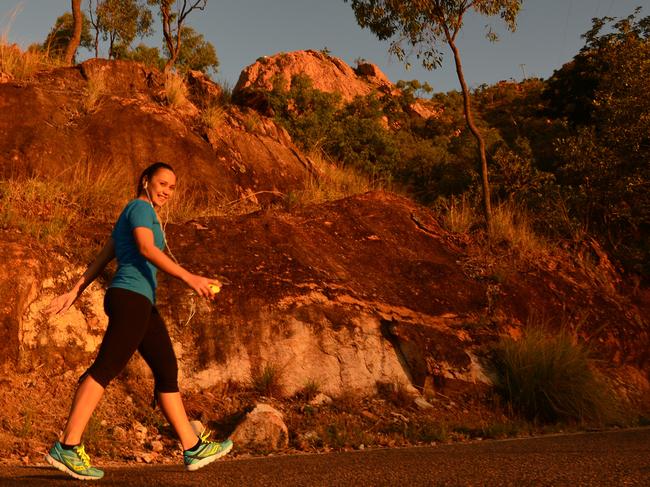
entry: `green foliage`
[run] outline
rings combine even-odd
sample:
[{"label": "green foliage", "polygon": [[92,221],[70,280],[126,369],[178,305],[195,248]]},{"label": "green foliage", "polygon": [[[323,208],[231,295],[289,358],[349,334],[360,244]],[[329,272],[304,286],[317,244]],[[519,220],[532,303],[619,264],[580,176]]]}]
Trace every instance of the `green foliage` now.
[{"label": "green foliage", "polygon": [[[169,58],[165,64],[165,70],[170,69],[177,60],[181,50],[186,19],[191,12],[197,10],[203,11],[207,5],[207,0],[196,0],[192,2],[185,1],[181,3],[174,0],[147,0],[147,3],[158,8],[162,26],[164,45],[167,53],[169,53]],[[194,50],[201,52],[200,58],[204,60],[208,59],[205,68],[212,68],[216,69],[216,53],[211,45],[203,40],[202,36],[194,36],[195,45]],[[193,58],[186,53],[186,58],[191,62]],[[214,53],[214,59],[209,58]]]},{"label": "green foliage", "polygon": [[[197,32],[192,27],[186,26],[181,29],[181,41],[180,50],[175,65],[179,71],[184,72],[191,70],[196,70],[207,74],[210,72],[216,73],[218,69],[219,63],[215,48],[210,42],[205,40],[203,35]],[[166,50],[167,57],[171,54]]]},{"label": "green foliage", "polygon": [[162,70],[166,61],[160,54],[160,50],[156,47],[149,47],[142,43],[131,50],[127,50],[118,54],[117,57],[121,59],[125,59],[143,63],[144,64],[149,67]]},{"label": "green foliage", "polygon": [[[650,16],[637,20],[638,10],[632,15],[620,21],[612,18],[594,19],[594,28],[584,35],[588,43],[577,56],[573,63],[591,67],[581,72],[570,71],[556,74],[549,84],[552,89],[559,80],[577,90],[585,84],[585,79],[592,80],[594,85],[587,98],[579,100],[581,107],[563,113],[573,130],[557,140],[555,147],[558,161],[555,171],[572,215],[591,233],[596,234],[627,267],[646,276],[650,274],[650,178],[650,100],[647,95],[647,81],[650,77]],[[552,93],[549,98],[558,105],[563,100]],[[601,32],[609,23],[613,29],[605,33]]]},{"label": "green foliage", "polygon": [[129,48],[135,37],[143,37],[151,34],[153,20],[151,12],[141,0],[103,0],[98,2],[95,14],[97,27],[102,36],[103,40],[109,42],[109,58],[120,58]]},{"label": "green foliage", "polygon": [[294,139],[300,143],[305,150],[312,150],[322,145],[323,141],[330,138],[330,131],[341,100],[340,95],[322,92],[312,88],[313,83],[309,77],[302,75],[297,75],[292,78],[289,90],[283,90],[281,78],[274,79],[274,88],[269,97],[269,105],[271,110],[275,115],[276,120],[285,126]]},{"label": "green foliage", "polygon": [[412,90],[421,89],[420,85],[410,82],[404,96],[397,99],[389,94],[372,93],[364,97],[359,97],[344,105],[339,94],[333,94],[314,89],[311,81],[307,76],[297,75],[292,78],[289,89],[284,89],[279,78],[274,81],[274,89],[268,96],[268,104],[277,121],[287,128],[293,139],[307,151],[320,149],[329,157],[370,176],[374,181],[381,180],[390,183],[394,181],[407,187],[422,201],[434,201],[440,194],[447,195],[466,190],[475,176],[474,163],[464,159],[467,146],[476,147],[473,141],[467,141],[465,132],[461,130],[463,142],[456,141],[457,135],[447,133],[439,120],[432,121],[430,127],[419,117],[412,116],[408,111],[415,100]]},{"label": "green foliage", "polygon": [[[54,25],[40,48],[50,57],[59,58],[64,56],[68,44],[73,35],[74,27],[73,17],[70,12],[66,12],[62,16],[58,17]],[[92,49],[93,43],[90,31],[90,23],[87,17],[82,12],[82,29],[80,45],[87,49]]]},{"label": "green foliage", "polygon": [[495,364],[498,375],[498,391],[511,406],[513,410],[529,419],[544,422],[554,422],[567,420],[604,422],[613,417],[613,398],[605,385],[594,373],[590,363],[588,350],[583,345],[574,343],[570,335],[565,331],[561,331],[553,336],[547,336],[542,328],[529,326],[523,338],[516,340],[507,337],[501,341],[495,353]]},{"label": "green foliage", "polygon": [[401,60],[405,59],[410,51],[403,48],[403,43],[407,43],[414,48],[417,59],[428,69],[439,67],[442,62],[442,53],[438,46],[440,42],[453,42],[462,27],[464,16],[470,9],[476,13],[488,17],[499,16],[510,30],[514,31],[516,24],[515,20],[523,0],[476,0],[469,2],[462,0],[425,2],[393,0],[344,0],[350,2],[358,23],[363,28],[368,28],[381,40],[397,39],[392,41],[390,51]]}]

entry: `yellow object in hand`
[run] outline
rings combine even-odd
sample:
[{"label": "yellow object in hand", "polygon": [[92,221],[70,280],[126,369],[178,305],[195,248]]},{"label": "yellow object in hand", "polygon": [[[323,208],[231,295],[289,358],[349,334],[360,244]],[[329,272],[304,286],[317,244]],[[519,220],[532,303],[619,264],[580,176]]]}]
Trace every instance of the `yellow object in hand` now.
[{"label": "yellow object in hand", "polygon": [[221,288],[220,287],[219,285],[215,284],[209,284],[208,287],[210,291],[213,295],[219,293]]}]

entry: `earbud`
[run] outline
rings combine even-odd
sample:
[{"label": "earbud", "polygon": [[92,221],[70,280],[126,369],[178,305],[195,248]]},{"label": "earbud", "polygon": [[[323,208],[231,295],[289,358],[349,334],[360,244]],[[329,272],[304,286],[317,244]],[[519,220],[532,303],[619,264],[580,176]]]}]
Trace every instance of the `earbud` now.
[{"label": "earbud", "polygon": [[145,179],[144,184],[143,182],[143,187],[145,190],[148,186],[148,180]]}]

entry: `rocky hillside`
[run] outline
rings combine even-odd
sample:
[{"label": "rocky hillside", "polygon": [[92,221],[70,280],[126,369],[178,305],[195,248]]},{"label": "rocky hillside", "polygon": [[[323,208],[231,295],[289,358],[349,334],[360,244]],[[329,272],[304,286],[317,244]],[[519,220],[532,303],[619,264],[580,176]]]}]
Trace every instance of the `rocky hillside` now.
[{"label": "rocky hillside", "polygon": [[[602,369],[621,392],[635,396],[649,391],[650,351],[647,292],[620,283],[602,253],[593,268],[612,278],[604,284],[560,254],[521,260],[508,249],[486,249],[481,240],[444,231],[433,212],[404,197],[380,190],[320,204],[292,207],[282,198],[318,175],[310,160],[295,147],[285,131],[247,105],[222,106],[217,123],[206,124],[200,115],[220,98],[219,87],[195,74],[189,81],[189,101],[175,107],[166,100],[165,80],[160,73],[127,62],[91,60],[78,66],[39,73],[32,81],[0,83],[0,174],[4,181],[24,176],[55,180],[80,165],[106,167],[128,186],[144,166],[158,159],[172,163],[193,197],[204,192],[221,193],[227,201],[249,198],[263,204],[250,213],[190,219],[168,225],[168,239],[175,256],[192,271],[224,277],[228,283],[213,303],[202,302],[179,283],[162,275],[159,306],[170,327],[180,364],[182,386],[194,391],[235,383],[245,386],[256,373],[271,365],[279,370],[285,395],[292,395],[311,383],[333,397],[347,393],[372,397],[383,384],[399,385],[411,394],[448,397],[462,391],[492,388],[494,372],[490,364],[491,349],[501,336],[519,337],[528,324],[540,319],[553,328],[568,326],[577,339],[590,343]],[[0,361],[17,375],[43,366],[53,373],[83,370],[93,357],[107,321],[102,310],[102,282],[92,286],[67,315],[47,320],[39,311],[83,269],[65,248],[46,245],[8,226],[0,231]],[[242,73],[236,92],[266,88],[275,74],[306,73],[316,81],[332,77],[328,88],[348,97],[375,89],[392,89],[389,81],[377,71],[356,73],[340,61],[310,51],[262,59]],[[108,220],[91,228],[78,223],[98,246],[111,228]],[[147,376],[143,363],[136,358],[131,366]],[[304,60],[315,58],[321,63],[305,69]]]},{"label": "rocky hillside", "polygon": [[55,178],[67,170],[89,164],[93,167],[106,167],[113,171],[125,171],[121,174],[130,182],[152,161],[163,160],[173,165],[184,183],[198,191],[216,192],[231,200],[261,191],[283,193],[300,186],[309,172],[309,162],[296,151],[285,131],[248,109],[232,106],[220,113],[215,128],[203,124],[199,115],[205,104],[211,103],[209,92],[218,97],[218,86],[197,76],[189,84],[189,101],[170,108],[165,97],[165,79],[161,74],[138,65],[122,61],[91,60],[72,68],[62,68],[39,73],[32,82],[15,83],[10,81],[0,84],[0,108],[3,114],[0,124],[0,169],[4,178],[20,175],[37,175]]}]

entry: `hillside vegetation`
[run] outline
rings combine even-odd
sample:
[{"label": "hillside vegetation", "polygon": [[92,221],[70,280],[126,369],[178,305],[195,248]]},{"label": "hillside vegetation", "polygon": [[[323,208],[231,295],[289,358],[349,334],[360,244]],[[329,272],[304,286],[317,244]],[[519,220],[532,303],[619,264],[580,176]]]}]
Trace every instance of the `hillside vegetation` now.
[{"label": "hillside vegetation", "polygon": [[[579,54],[548,80],[529,79],[519,83],[506,81],[476,89],[473,94],[478,124],[486,136],[494,199],[523,213],[536,232],[554,241],[567,243],[577,248],[594,237],[630,277],[650,278],[650,117],[650,102],[644,94],[650,75],[650,42],[646,18],[637,18],[638,13],[618,21],[607,19],[594,20],[594,28],[584,35],[585,44]],[[455,207],[465,200],[474,208],[479,202],[480,188],[476,159],[477,147],[463,119],[461,94],[457,92],[433,94],[432,99],[440,114],[427,120],[412,116],[409,109],[417,95],[424,95],[419,82],[402,83],[402,96],[377,92],[344,104],[336,93],[324,93],[313,88],[310,78],[297,75],[288,91],[279,85],[267,96],[271,113],[304,149],[317,149],[371,177],[396,184],[424,204],[445,208]]]}]

